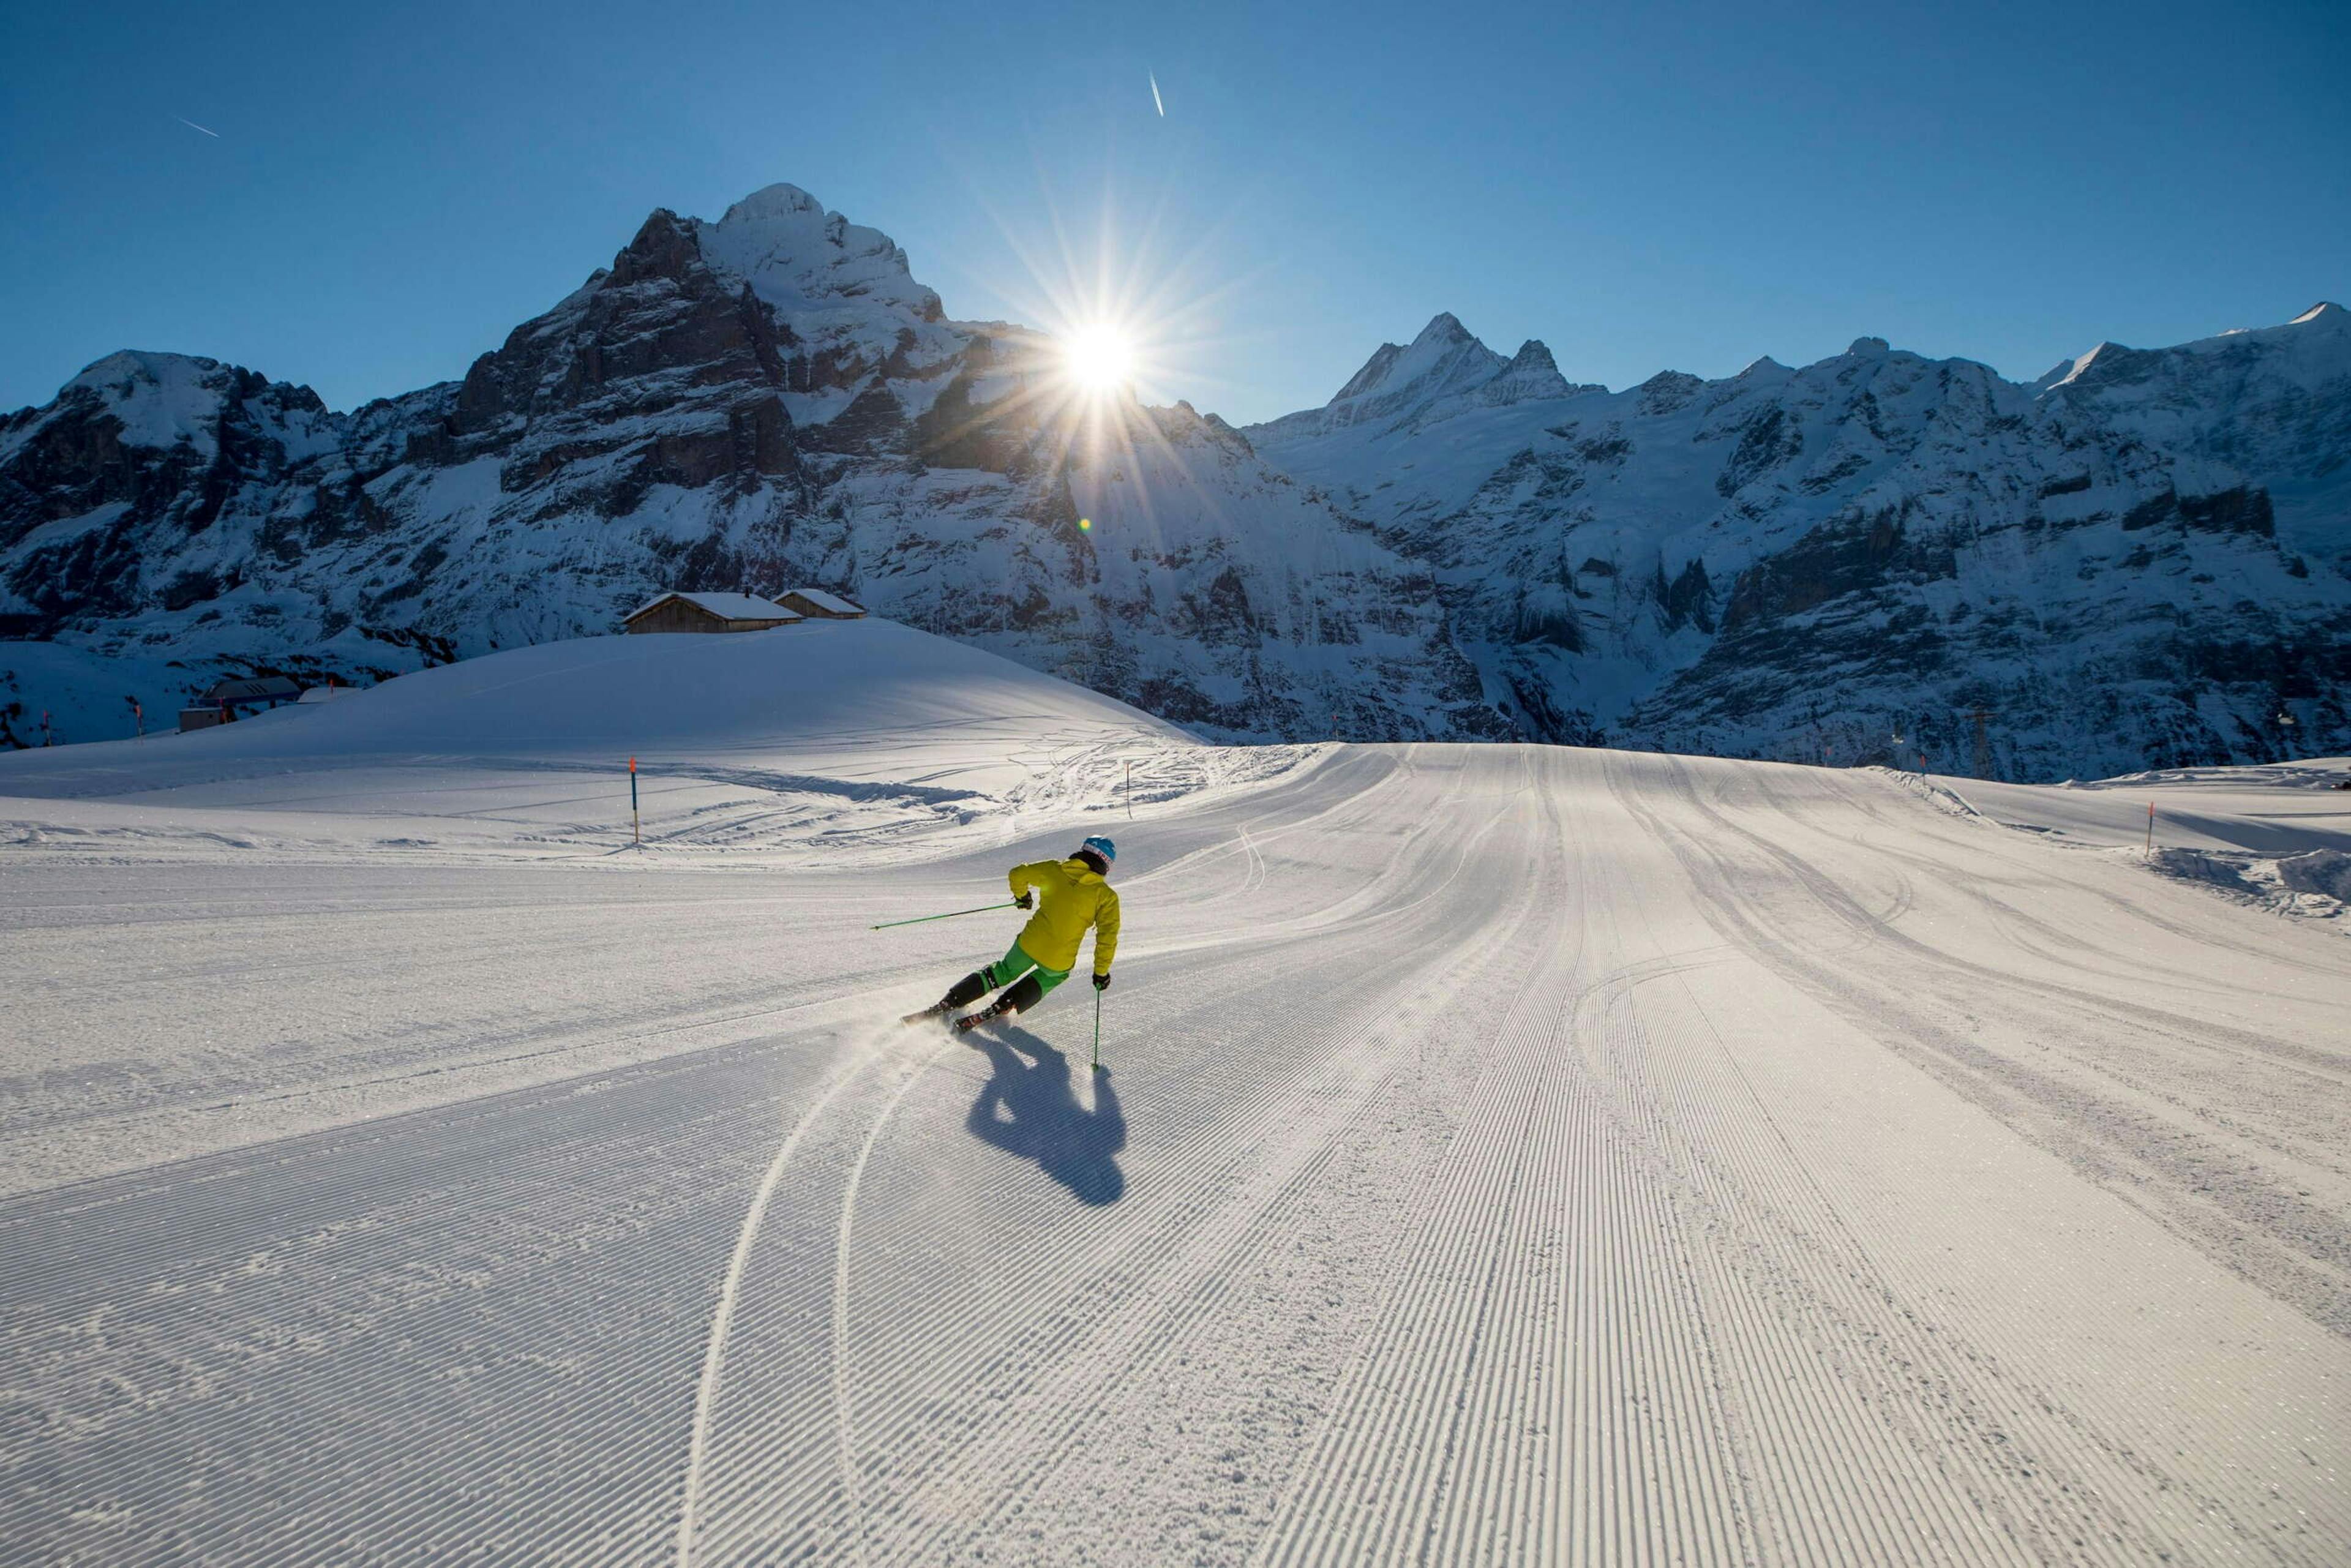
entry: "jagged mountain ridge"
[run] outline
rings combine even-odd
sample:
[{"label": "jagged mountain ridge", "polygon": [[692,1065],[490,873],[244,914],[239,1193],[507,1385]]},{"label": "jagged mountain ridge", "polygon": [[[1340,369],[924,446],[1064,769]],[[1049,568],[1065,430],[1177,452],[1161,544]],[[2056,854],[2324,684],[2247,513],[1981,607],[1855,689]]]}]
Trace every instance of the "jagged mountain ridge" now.
[{"label": "jagged mountain ridge", "polygon": [[[1929,361],[1871,338],[1802,371],[1764,359],[1719,382],[1667,371],[1635,388],[1523,396],[1460,376],[1460,324],[1440,315],[1408,350],[1382,349],[1330,408],[1244,429],[1263,457],[1324,491],[1398,552],[1431,563],[1454,638],[1530,732],[1548,737],[1828,760],[1917,758],[1961,771],[1974,767],[1971,711],[1988,710],[1997,770],[2043,778],[2351,747],[2342,700],[2351,650],[2351,315],[2328,304],[2281,326],[2145,352],[2105,343],[2025,387],[1968,361]],[[1431,368],[1405,386],[1395,371],[1412,356]],[[1361,418],[1368,380],[1381,405]]]},{"label": "jagged mountain ridge", "polygon": [[[15,694],[114,732],[125,681],[190,686],[224,666],[390,673],[416,661],[600,630],[660,586],[762,589],[810,581],[1228,737],[1594,738],[1849,760],[1896,728],[1940,745],[1959,705],[2002,713],[2002,770],[2035,774],[2264,755],[2263,703],[2294,706],[2314,741],[2343,731],[2346,365],[2341,312],[2152,354],[2105,345],[2026,388],[1974,365],[1895,353],[1875,340],[1801,371],[1763,361],[1722,382],[1668,373],[1622,392],[1569,383],[1539,341],[1505,360],[1446,315],[1407,346],[1384,345],[1330,404],[1240,432],[1189,408],[1067,407],[1038,336],[1016,326],[953,321],[890,239],[777,185],[708,223],[658,211],[608,267],[453,382],[336,415],[305,390],[181,355],[115,354],[73,380],[51,404],[0,419],[0,626]],[[2214,633],[2184,644],[2180,609]]]}]

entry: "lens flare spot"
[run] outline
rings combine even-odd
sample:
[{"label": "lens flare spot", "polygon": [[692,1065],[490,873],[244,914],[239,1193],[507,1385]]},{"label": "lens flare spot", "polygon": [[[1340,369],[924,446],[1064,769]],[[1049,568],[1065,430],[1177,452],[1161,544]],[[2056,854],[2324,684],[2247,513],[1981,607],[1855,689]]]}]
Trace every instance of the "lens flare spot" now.
[{"label": "lens flare spot", "polygon": [[1092,525],[1090,518],[1080,517],[1078,525],[1081,531],[1091,531]]}]

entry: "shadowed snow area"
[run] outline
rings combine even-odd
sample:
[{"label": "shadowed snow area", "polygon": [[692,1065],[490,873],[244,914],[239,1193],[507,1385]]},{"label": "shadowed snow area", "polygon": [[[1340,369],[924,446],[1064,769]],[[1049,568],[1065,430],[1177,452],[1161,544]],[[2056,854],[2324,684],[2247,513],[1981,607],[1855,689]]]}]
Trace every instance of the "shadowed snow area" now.
[{"label": "shadowed snow area", "polygon": [[[599,640],[505,653],[222,733],[0,758],[0,1560],[1010,1563],[2342,1563],[2351,1545],[2351,965],[2340,933],[2155,874],[2126,846],[2147,785],[1949,798],[1897,775],[1531,746],[1207,748],[1111,702],[897,627],[838,622],[733,637]],[[1014,912],[872,932],[871,925],[1001,900],[1005,868],[1109,831],[1126,925],[1092,1074],[1095,998],[1080,978],[996,1033],[960,1038],[893,1021],[1006,946]],[[2317,788],[2252,775],[2160,784],[2222,822],[2327,807]],[[624,757],[648,764],[648,850],[627,844]]]}]

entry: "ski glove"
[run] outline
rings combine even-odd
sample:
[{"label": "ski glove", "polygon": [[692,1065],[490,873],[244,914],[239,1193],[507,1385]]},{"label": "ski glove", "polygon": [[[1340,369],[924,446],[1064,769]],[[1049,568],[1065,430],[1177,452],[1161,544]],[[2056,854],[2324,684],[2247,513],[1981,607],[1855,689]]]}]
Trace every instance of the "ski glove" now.
[{"label": "ski glove", "polygon": [[1092,975],[1092,982],[1094,987],[1098,991],[1109,989],[1111,982],[1111,976],[1105,973]]},{"label": "ski glove", "polygon": [[1034,907],[1034,894],[1023,892],[1014,901],[1015,906],[1025,911]]}]

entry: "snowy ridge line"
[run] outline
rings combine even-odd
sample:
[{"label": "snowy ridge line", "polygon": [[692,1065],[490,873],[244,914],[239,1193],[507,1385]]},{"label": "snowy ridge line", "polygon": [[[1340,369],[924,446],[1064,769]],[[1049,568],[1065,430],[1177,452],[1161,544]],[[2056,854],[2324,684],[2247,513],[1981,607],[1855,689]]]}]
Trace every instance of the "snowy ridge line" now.
[{"label": "snowy ridge line", "polygon": [[[2031,1434],[2042,1451],[2018,1453],[2013,1463],[1985,1471],[1979,1484],[1995,1489],[1990,1495],[2014,1491],[2018,1474],[2040,1478],[2043,1484],[2033,1488],[2032,1514],[2011,1527],[2043,1540],[2042,1553],[2061,1549],[2071,1556],[2094,1539],[2110,1547],[2099,1559],[2121,1563],[2142,1561],[2160,1548],[2140,1522],[2168,1518],[2174,1528],[2189,1534],[2208,1517],[2230,1518],[2234,1539],[2243,1544],[2266,1538],[2249,1523],[2259,1491],[2241,1492],[2233,1507],[2211,1489],[2156,1467],[2137,1443],[2126,1448],[2095,1436],[2070,1402],[2046,1385],[2002,1391],[2000,1367],[2032,1361],[2032,1339],[1983,1349],[1965,1348],[1970,1336],[1964,1323],[1945,1321],[1926,1339],[1910,1343],[1891,1371],[1897,1385],[1911,1381],[1910,1366],[1942,1366],[1933,1386],[1961,1397],[1977,1412],[1963,1418],[1985,1430]],[[1709,889],[1753,880],[1753,872],[1719,857],[1717,847],[1745,840],[1767,854],[1778,848],[1728,821],[1692,789],[1682,799],[1706,814],[1709,831],[1676,834],[1661,821],[1657,832],[1680,853],[1685,846],[1714,863],[1692,873],[1695,885]],[[1793,947],[1731,912],[1729,900],[1719,900],[1723,933],[1791,978],[1801,978],[1805,971],[1792,965]],[[1858,1325],[1879,1315],[1860,1301],[1851,1301],[1840,1314],[1855,1323],[1855,1345],[1865,1351],[1891,1333],[1896,1343],[1912,1340],[1918,1327],[1909,1318],[1867,1330]],[[1982,1445],[1951,1445],[1934,1433],[1917,1445],[1948,1463],[1954,1455],[1982,1456]],[[1873,1267],[1846,1267],[1813,1275],[1816,1282],[1832,1285],[1877,1272]],[[1904,1033],[1879,1016],[1866,1025],[1878,1039],[1899,1040]],[[1636,810],[1648,811],[1648,792],[1625,790],[1625,799]],[[1923,1299],[1950,1295],[1953,1281],[1931,1283]],[[2133,1515],[2116,1512],[2117,1492],[2136,1497]],[[1880,1290],[1879,1299],[1921,1299],[1921,1292]],[[1980,1523],[1980,1511],[1958,1509],[1955,1499],[1950,1514]],[[2130,1188],[2108,1184],[2110,1192],[2142,1207]],[[1993,1397],[2003,1407],[1995,1417],[1981,1403]],[[1850,911],[1850,899],[1838,906],[1823,902],[1823,910]],[[1823,998],[1835,1007],[1839,994],[1832,985]],[[1708,1190],[1729,1192],[1717,1175]],[[2285,1552],[2280,1561],[2320,1561]],[[1902,1029],[1928,1033],[1915,1019]],[[2072,1456],[2066,1466],[2053,1462],[2060,1451]],[[2195,1499],[2193,1509],[2165,1500]],[[2001,1113],[2000,1103],[1986,1101],[1987,1107]],[[1889,1410],[1905,1407],[1899,1401],[1887,1401]],[[1773,1281],[1775,1294],[1785,1290],[1784,1282]],[[1865,964],[1855,973],[1872,973]]]}]

